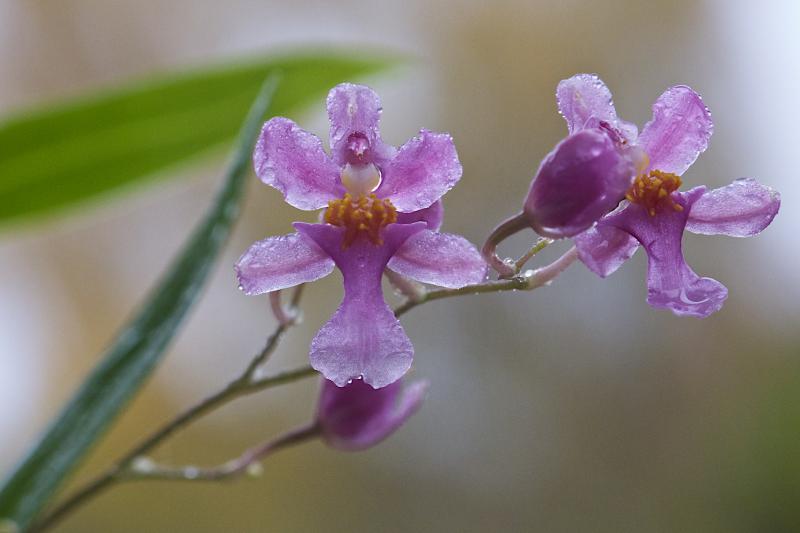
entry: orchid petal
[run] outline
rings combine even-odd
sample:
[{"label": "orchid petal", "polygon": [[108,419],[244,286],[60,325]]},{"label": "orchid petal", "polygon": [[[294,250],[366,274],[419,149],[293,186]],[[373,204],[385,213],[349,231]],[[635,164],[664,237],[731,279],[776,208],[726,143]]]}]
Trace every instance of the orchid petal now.
[{"label": "orchid petal", "polygon": [[394,154],[395,150],[392,146],[384,144],[381,138],[379,127],[380,116],[382,109],[379,97],[373,90],[366,86],[349,83],[342,83],[333,88],[329,93],[327,99],[327,107],[330,124],[330,144],[334,161],[342,167],[349,162],[348,145],[352,135],[361,135],[366,142],[367,159],[363,163],[374,163],[382,167]]},{"label": "orchid petal", "polygon": [[648,254],[648,302],[652,307],[669,309],[678,316],[706,317],[720,309],[728,295],[726,287],[714,279],[698,276],[685,262],[681,247],[682,236],[688,215],[693,205],[705,192],[705,187],[698,187],[685,193],[672,193],[673,201],[683,209],[678,211],[665,207],[653,217],[644,206],[630,204],[625,208],[603,219],[598,225],[607,224],[627,232],[636,238]]},{"label": "orchid petal", "polygon": [[639,137],[639,144],[649,156],[651,169],[682,175],[708,146],[713,130],[713,124],[710,112],[703,102],[700,95],[687,86],[679,85],[666,90],[652,105],[653,117],[644,127]]},{"label": "orchid petal", "polygon": [[255,295],[291,287],[302,283],[314,281],[330,274],[334,267],[334,261],[312,241],[301,235],[296,233],[277,237],[268,238],[254,243],[240,258],[234,267],[241,288],[247,295]]},{"label": "orchid petal", "polygon": [[388,437],[420,408],[427,388],[427,382],[416,382],[404,387],[401,379],[380,389],[375,389],[360,379],[342,387],[336,386],[333,382],[325,380],[322,387],[317,416],[325,442],[332,447],[345,451],[354,451],[366,449],[378,443]]},{"label": "orchid petal", "polygon": [[399,321],[383,299],[381,284],[381,276],[390,258],[410,236],[424,229],[426,223],[418,222],[413,224],[391,224],[382,231],[384,243],[378,247],[365,238],[359,238],[348,248],[341,247],[345,229],[323,224],[294,223],[298,232],[310,238],[332,257],[344,277],[344,298],[334,315],[319,331],[311,343],[310,361],[313,367],[339,386],[343,386],[352,380],[361,378],[375,388],[383,387],[399,379],[412,365],[413,348]]},{"label": "orchid petal", "polygon": [[633,123],[625,121],[621,119],[617,119],[616,123],[612,124],[615,126],[617,132],[622,136],[625,141],[632,144],[636,142],[638,138],[639,134],[637,125]]},{"label": "orchid petal", "polygon": [[381,198],[388,198],[400,212],[412,212],[424,209],[432,205],[458,182],[462,174],[462,167],[451,136],[445,133],[438,133],[421,130],[419,135],[411,139],[401,147],[394,158],[383,169],[382,183],[375,193]]},{"label": "orchid petal", "polygon": [[604,279],[614,272],[635,253],[639,246],[639,242],[626,232],[609,225],[600,224],[580,234],[576,235],[573,239],[577,248],[580,260],[593,272]]},{"label": "orchid petal", "polygon": [[577,74],[568,79],[563,80],[557,85],[556,95],[559,112],[566,120],[570,134],[575,133],[585,128],[591,119],[612,123],[617,120],[617,115],[610,90],[598,76],[593,74]]},{"label": "orchid petal", "polygon": [[397,223],[404,224],[408,224],[420,221],[426,222],[428,229],[438,231],[441,226],[443,221],[444,211],[442,200],[438,200],[426,208],[418,211],[406,213],[397,213]]},{"label": "orchid petal", "polygon": [[266,122],[258,139],[253,156],[256,173],[262,182],[279,190],[290,205],[303,210],[315,210],[325,206],[329,200],[340,197],[344,190],[339,179],[340,169],[326,154],[318,137],[302,129],[291,120],[281,117],[275,117]]},{"label": "orchid petal", "polygon": [[458,288],[483,281],[487,273],[487,265],[478,251],[471,243],[461,236],[436,232],[424,229],[407,240],[389,261],[388,268],[400,274],[417,281],[448,288]]},{"label": "orchid petal", "polygon": [[686,229],[694,233],[709,235],[724,235],[738,237],[747,237],[756,235],[770,224],[778,212],[780,205],[780,194],[772,188],[760,184],[751,178],[741,178],[724,187],[707,192],[694,203],[689,214]]}]

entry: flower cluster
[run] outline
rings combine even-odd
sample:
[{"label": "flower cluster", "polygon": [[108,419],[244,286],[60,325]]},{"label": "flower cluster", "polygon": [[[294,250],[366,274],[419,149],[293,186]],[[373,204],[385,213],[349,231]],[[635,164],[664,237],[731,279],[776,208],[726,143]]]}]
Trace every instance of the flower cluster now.
[{"label": "flower cluster", "polygon": [[412,365],[413,346],[383,297],[381,285],[383,273],[453,290],[485,281],[488,261],[503,279],[515,276],[517,271],[495,255],[496,245],[511,234],[527,227],[550,239],[571,238],[577,247],[545,273],[554,276],[577,257],[601,278],[610,275],[642,245],[648,256],[648,303],[679,315],[706,316],[720,309],[728,290],[715,280],[698,276],[684,261],[681,245],[683,231],[744,237],[754,235],[770,224],[781,204],[778,193],[748,178],[711,192],[701,185],[683,192],[681,176],[707,147],[713,128],[710,114],[697,93],[685,86],[671,87],[654,102],[652,119],[641,130],[617,116],[608,87],[595,75],[579,74],[558,84],[557,104],[568,125],[568,135],[542,160],[520,213],[499,226],[485,243],[482,256],[464,237],[439,232],[443,216],[441,197],[460,180],[462,169],[451,136],[424,130],[398,149],[384,142],[379,132],[380,100],[370,88],[344,83],[332,89],[327,99],[331,154],[326,153],[320,139],[285,118],[273,118],[264,125],[254,153],[255,172],[263,182],[279,190],[290,205],[302,210],[322,210],[319,223],[294,223],[295,233],[255,242],[237,261],[236,271],[241,289],[248,294],[268,293],[320,279],[338,267],[343,277],[344,297],[337,311],[315,336],[310,347],[310,364],[325,376],[316,420],[323,437],[332,447],[360,450],[386,437],[419,407],[426,386],[417,383],[403,389],[400,379]]}]

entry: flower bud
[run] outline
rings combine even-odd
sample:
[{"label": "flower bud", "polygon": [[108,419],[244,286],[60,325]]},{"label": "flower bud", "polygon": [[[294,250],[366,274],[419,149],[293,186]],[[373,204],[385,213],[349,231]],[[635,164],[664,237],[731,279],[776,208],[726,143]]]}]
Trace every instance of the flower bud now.
[{"label": "flower bud", "polygon": [[604,130],[596,128],[580,131],[567,137],[543,160],[533,181],[523,208],[524,215],[533,229],[542,236],[553,238],[571,237],[589,228],[601,217],[615,208],[628,190],[638,170],[642,167],[645,156],[640,149],[617,142]]},{"label": "flower bud", "polygon": [[380,389],[375,389],[359,378],[340,388],[327,379],[323,382],[317,415],[317,420],[323,440],[332,447],[347,451],[354,451],[366,449],[385,439],[403,424],[421,405],[427,386],[427,382],[415,382],[404,388],[401,379]]}]

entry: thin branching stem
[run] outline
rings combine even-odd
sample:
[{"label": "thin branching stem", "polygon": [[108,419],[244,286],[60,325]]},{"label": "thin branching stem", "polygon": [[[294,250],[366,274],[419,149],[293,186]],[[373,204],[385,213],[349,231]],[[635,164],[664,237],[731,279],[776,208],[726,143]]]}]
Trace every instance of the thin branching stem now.
[{"label": "thin branching stem", "polygon": [[[274,352],[286,331],[292,326],[292,321],[278,324],[261,351],[253,357],[243,372],[225,387],[184,411],[155,431],[115,462],[112,466],[74,493],[41,520],[32,526],[31,531],[42,531],[50,527],[84,502],[115,483],[125,480],[127,471],[136,460],[143,457],[175,432],[205,415],[241,396],[317,374],[309,365],[264,378],[255,378],[256,371]],[[295,289],[291,302],[291,309],[297,309],[302,293],[302,284]]]},{"label": "thin branching stem", "polygon": [[575,261],[578,257],[576,248],[572,247],[554,262],[542,268],[530,272],[525,275],[517,275],[508,279],[492,280],[455,289],[440,289],[430,290],[416,299],[407,301],[395,309],[395,316],[399,317],[416,307],[430,301],[457,296],[508,291],[530,291],[549,283]]},{"label": "thin branching stem", "polygon": [[554,241],[550,238],[542,237],[532,246],[530,250],[523,255],[516,261],[514,266],[518,274],[528,261]]},{"label": "thin branching stem", "polygon": [[498,273],[501,278],[510,278],[516,275],[519,270],[515,271],[515,265],[507,263],[497,255],[497,246],[503,241],[515,234],[529,227],[528,219],[524,213],[521,212],[500,223],[492,232],[487,239],[482,247],[481,252],[487,263]]},{"label": "thin branching stem", "polygon": [[260,473],[260,463],[263,459],[277,451],[290,446],[302,443],[319,436],[320,429],[317,423],[312,424],[295,429],[275,438],[250,448],[241,455],[218,466],[209,468],[203,468],[192,465],[177,467],[161,465],[151,461],[144,461],[135,464],[125,472],[125,480],[166,480],[189,481],[219,481],[232,479],[243,475],[252,473],[256,474]]},{"label": "thin branching stem", "polygon": [[[111,467],[71,495],[31,528],[32,533],[46,530],[84,503],[116,483],[137,479],[165,479],[180,480],[199,479],[210,481],[234,477],[246,472],[249,467],[274,451],[309,439],[316,435],[318,430],[315,425],[305,427],[253,448],[237,458],[215,468],[201,469],[194,467],[173,467],[154,465],[150,474],[141,465],[147,465],[146,455],[178,430],[237,398],[269,388],[317,375],[316,371],[308,365],[263,378],[256,378],[257,370],[275,350],[286,331],[293,325],[293,321],[278,324],[263,348],[250,362],[243,372],[224,388],[186,410],[161,427],[124,455]],[[551,264],[524,275],[517,275],[508,279],[492,280],[455,289],[436,289],[425,292],[397,307],[394,312],[398,318],[416,307],[430,301],[464,295],[510,291],[530,291],[549,283],[577,259],[577,250],[573,247]],[[299,286],[292,297],[290,310],[296,311],[302,290]],[[550,243],[539,241],[527,255],[532,256]]]}]

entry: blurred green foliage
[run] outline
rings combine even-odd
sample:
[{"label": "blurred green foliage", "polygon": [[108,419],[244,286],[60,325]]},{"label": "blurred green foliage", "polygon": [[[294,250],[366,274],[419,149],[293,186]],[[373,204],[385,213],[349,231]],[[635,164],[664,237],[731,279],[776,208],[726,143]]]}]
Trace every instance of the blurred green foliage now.
[{"label": "blurred green foliage", "polygon": [[170,75],[26,112],[0,123],[0,225],[25,217],[46,215],[109,192],[159,176],[168,177],[167,170],[229,143],[234,139],[242,119],[265,77],[272,72],[282,73],[282,83],[271,107],[276,114],[287,114],[340,81],[371,72],[386,64],[386,59],[367,58],[351,59],[342,55],[306,54],[264,58],[237,64],[228,64],[178,75]]}]

